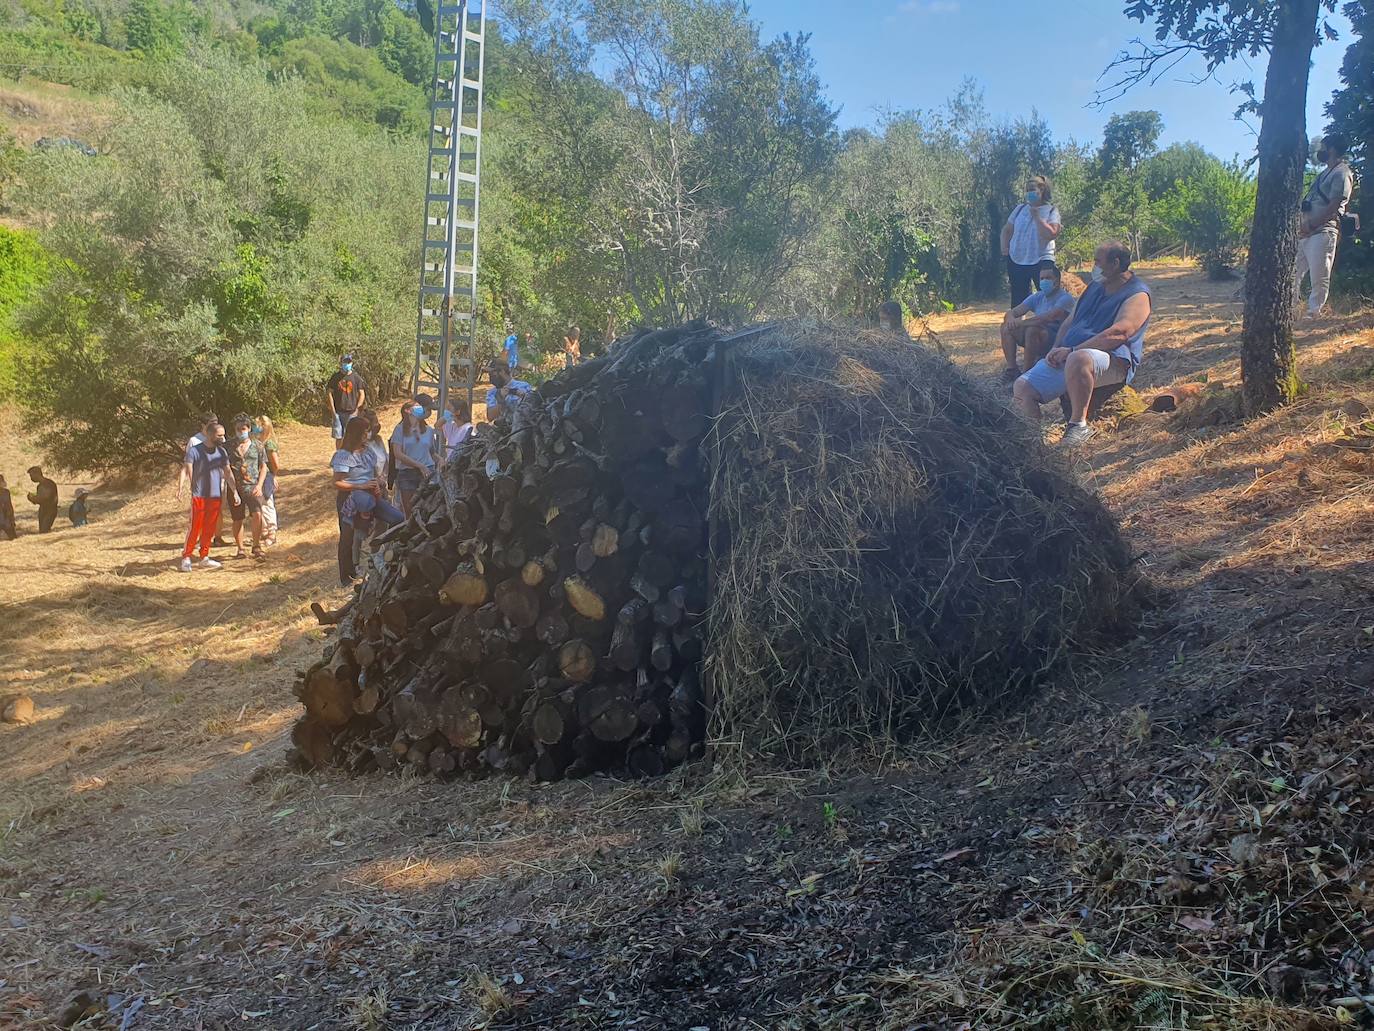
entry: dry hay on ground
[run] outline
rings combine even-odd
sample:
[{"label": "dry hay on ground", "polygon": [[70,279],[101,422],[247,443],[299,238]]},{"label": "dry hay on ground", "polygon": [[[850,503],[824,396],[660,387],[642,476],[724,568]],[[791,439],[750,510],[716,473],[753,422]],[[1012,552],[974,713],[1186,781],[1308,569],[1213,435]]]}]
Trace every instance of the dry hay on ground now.
[{"label": "dry hay on ground", "polygon": [[1026,688],[1075,645],[1112,626],[1127,592],[1128,553],[1111,518],[1097,501],[1060,471],[1003,404],[930,350],[845,328],[794,325],[746,343],[737,351],[717,434],[722,460],[713,488],[713,509],[729,529],[728,550],[719,556],[708,638],[716,695],[715,732],[747,749],[821,754],[839,744],[889,739],[943,714],[956,702],[986,703]]},{"label": "dry hay on ground", "polygon": [[1058,468],[1005,406],[928,348],[855,328],[794,322],[725,338],[698,324],[643,335],[549,383],[465,447],[415,506],[410,523],[385,536],[386,566],[372,575],[333,650],[303,680],[307,714],[294,738],[306,762],[393,766],[396,757],[439,774],[501,770],[547,779],[611,768],[656,774],[697,753],[711,715],[714,741],[730,756],[778,753],[814,758],[843,745],[880,746],[943,717],[955,704],[983,704],[1026,689],[1068,653],[1114,626],[1128,593],[1130,556],[1106,510]]}]

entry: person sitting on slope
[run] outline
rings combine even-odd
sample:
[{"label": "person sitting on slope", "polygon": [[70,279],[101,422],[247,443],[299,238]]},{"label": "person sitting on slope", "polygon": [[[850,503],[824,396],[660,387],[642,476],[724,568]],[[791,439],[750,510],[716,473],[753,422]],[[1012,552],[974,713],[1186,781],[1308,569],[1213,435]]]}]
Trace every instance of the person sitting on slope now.
[{"label": "person sitting on slope", "polygon": [[1073,447],[1093,435],[1086,418],[1093,391],[1096,387],[1130,382],[1143,356],[1143,342],[1152,312],[1151,290],[1130,268],[1131,254],[1124,244],[1112,240],[1097,247],[1092,283],[1079,299],[1072,315],[1063,322],[1049,353],[1015,381],[1013,388],[1014,405],[1035,425],[1040,421],[1040,405],[1068,394],[1070,406],[1069,421],[1061,443]]}]

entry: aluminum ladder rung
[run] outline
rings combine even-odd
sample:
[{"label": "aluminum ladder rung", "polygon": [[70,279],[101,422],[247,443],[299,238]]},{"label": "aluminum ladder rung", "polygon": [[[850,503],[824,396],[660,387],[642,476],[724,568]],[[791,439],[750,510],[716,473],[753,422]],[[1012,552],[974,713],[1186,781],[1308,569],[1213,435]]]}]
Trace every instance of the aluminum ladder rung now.
[{"label": "aluminum ladder rung", "polygon": [[447,194],[442,194],[430,193],[426,195],[426,203],[453,203],[468,208],[474,207],[475,203],[475,198],[467,197],[451,197]]},{"label": "aluminum ladder rung", "polygon": [[[473,313],[454,310],[451,314],[451,318],[463,321],[470,321],[475,317]],[[426,317],[441,318],[444,314],[443,309],[430,309],[426,308],[421,310],[422,316]]]},{"label": "aluminum ladder rung", "polygon": [[[421,289],[421,293],[427,295],[437,294],[442,295],[450,288],[443,286],[422,285]],[[465,286],[457,285],[452,288],[452,292],[457,296],[471,297],[473,293],[471,286]]]},{"label": "aluminum ladder rung", "polygon": [[[431,249],[438,248],[447,250],[449,245],[447,240],[432,240],[428,239],[424,241],[424,246]],[[467,253],[472,251],[473,245],[469,242],[455,242],[454,247],[455,252],[462,252]]]},{"label": "aluminum ladder rung", "polygon": [[458,182],[476,183],[479,177],[474,173],[458,171],[454,172],[442,171],[444,172],[431,172],[430,177],[432,181],[442,183],[449,181],[450,174],[455,176]]},{"label": "aluminum ladder rung", "polygon": [[[421,342],[430,343],[442,343],[443,338],[441,334],[420,334],[418,338]],[[469,359],[459,356],[455,356],[450,359],[451,364],[469,364]],[[438,359],[436,356],[428,364],[433,364],[437,363]],[[462,342],[462,337],[454,337],[453,340],[457,342]]]}]

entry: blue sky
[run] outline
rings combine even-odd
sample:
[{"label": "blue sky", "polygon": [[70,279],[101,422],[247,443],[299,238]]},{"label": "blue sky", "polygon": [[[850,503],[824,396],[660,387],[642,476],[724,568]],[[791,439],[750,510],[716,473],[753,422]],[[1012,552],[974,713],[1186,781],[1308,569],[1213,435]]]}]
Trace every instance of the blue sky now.
[{"label": "blue sky", "polygon": [[[1095,0],[1049,5],[993,0],[750,0],[751,12],[769,39],[785,31],[810,33],[819,75],[844,127],[874,125],[882,109],[938,108],[970,76],[983,87],[987,109],[997,118],[1012,118],[1036,108],[1048,121],[1055,138],[1095,144],[1109,115],[1120,110],[1151,109],[1161,112],[1165,126],[1162,145],[1194,139],[1222,158],[1251,156],[1256,146],[1252,129],[1231,117],[1240,100],[1228,92],[1230,83],[1251,80],[1262,88],[1265,61],[1238,62],[1219,71],[1219,81],[1195,85],[1182,82],[1204,71],[1201,62],[1182,65],[1156,86],[1142,85],[1102,111],[1089,108],[1097,78],[1119,49],[1135,36],[1151,36],[1154,30],[1122,15],[1125,0]],[[1349,41],[1348,23],[1339,15],[1332,20],[1343,39],[1317,48],[1309,90],[1308,135],[1318,135],[1324,126],[1322,107],[1338,84],[1340,62]],[[1033,20],[1043,10],[1049,17]]]}]

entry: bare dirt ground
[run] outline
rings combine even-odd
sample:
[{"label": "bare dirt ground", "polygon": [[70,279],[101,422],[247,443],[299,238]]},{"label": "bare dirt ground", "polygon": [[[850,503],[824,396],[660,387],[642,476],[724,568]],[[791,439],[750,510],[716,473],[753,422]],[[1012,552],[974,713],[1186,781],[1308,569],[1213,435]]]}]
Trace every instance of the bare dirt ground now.
[{"label": "bare dirt ground", "polygon": [[[292,774],[282,766],[294,671],[319,653],[308,601],[336,599],[326,430],[284,427],[283,536],[267,560],[184,577],[171,569],[185,518],[167,486],[138,494],[97,493],[90,528],[0,543],[0,694],[32,693],[38,721],[0,731],[0,1028],[740,1028],[1320,1028],[1367,1022],[1374,993],[1371,848],[1374,741],[1366,697],[1374,669],[1370,406],[1374,404],[1374,316],[1341,316],[1301,334],[1307,398],[1280,414],[1247,423],[1229,419],[1222,391],[1173,415],[1139,415],[1104,430],[1074,463],[1117,512],[1162,598],[1115,651],[1076,659],[1066,676],[1017,710],[970,721],[896,755],[839,757],[830,771],[763,771],[747,778],[698,766],[649,784],[600,779],[549,785]],[[1137,385],[1143,393],[1183,380],[1235,383],[1239,324],[1236,284],[1211,285],[1189,267],[1142,269],[1156,287],[1157,318]],[[934,326],[953,359],[980,377],[997,373],[996,310],[990,306],[939,318]],[[0,465],[13,484],[29,463],[18,434],[7,432]]]}]

